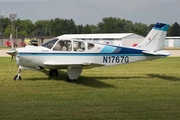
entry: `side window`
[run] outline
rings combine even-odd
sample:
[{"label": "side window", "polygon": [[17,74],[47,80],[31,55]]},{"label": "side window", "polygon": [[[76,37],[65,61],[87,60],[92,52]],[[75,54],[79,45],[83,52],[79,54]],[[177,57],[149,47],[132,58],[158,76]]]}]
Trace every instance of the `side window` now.
[{"label": "side window", "polygon": [[90,49],[94,48],[94,44],[90,43],[88,43],[88,50],[92,50]]},{"label": "side window", "polygon": [[58,51],[71,51],[72,49],[71,41],[69,40],[62,40],[58,41],[58,42],[53,49],[53,50]]},{"label": "side window", "polygon": [[85,46],[84,42],[74,41],[73,44],[73,50],[79,52],[83,52],[85,50]]}]

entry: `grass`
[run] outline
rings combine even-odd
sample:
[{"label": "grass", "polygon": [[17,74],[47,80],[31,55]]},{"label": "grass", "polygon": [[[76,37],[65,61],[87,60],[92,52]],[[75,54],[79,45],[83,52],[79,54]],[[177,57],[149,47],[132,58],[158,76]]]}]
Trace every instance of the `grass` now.
[{"label": "grass", "polygon": [[4,47],[6,46],[2,47],[1,45],[0,50],[12,49],[10,48],[12,47]]},{"label": "grass", "polygon": [[17,67],[15,62],[11,62],[10,58],[6,57],[1,57],[0,60],[0,120],[9,119],[23,120],[42,119],[82,119],[122,119],[137,119],[135,120],[146,119],[155,120],[160,119],[165,120],[180,119],[180,57],[171,57],[157,60],[111,67],[96,69],[84,70],[77,82],[69,83],[65,81],[66,77],[66,71],[60,71],[60,76],[57,78],[50,78],[41,72],[29,71],[25,71],[21,73],[22,81],[13,81],[13,78],[17,71]]}]

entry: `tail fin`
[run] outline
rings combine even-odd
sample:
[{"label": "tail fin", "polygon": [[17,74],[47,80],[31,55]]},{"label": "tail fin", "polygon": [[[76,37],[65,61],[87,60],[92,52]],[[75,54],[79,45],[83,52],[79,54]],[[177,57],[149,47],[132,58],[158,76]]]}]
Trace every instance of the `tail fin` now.
[{"label": "tail fin", "polygon": [[164,45],[165,39],[169,26],[168,24],[160,23],[156,23],[152,29],[146,37],[137,47],[142,48],[142,49],[154,52],[157,51],[162,50],[162,49]]}]

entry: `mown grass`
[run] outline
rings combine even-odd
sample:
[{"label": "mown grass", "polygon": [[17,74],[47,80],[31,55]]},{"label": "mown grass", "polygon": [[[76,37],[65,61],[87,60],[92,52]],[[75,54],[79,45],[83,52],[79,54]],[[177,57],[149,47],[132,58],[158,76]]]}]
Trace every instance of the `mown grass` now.
[{"label": "mown grass", "polygon": [[77,82],[70,83],[65,81],[66,77],[66,71],[60,71],[60,76],[57,78],[50,78],[43,73],[32,71],[23,71],[21,74],[23,80],[14,82],[13,78],[17,71],[17,67],[15,62],[11,62],[10,58],[6,57],[0,57],[0,119],[14,119],[19,120],[24,119],[28,120],[37,119],[83,119],[121,119],[125,120],[130,119],[151,119],[174,120],[180,118],[180,57],[171,57],[157,60],[111,67],[96,69],[84,70]]},{"label": "mown grass", "polygon": [[1,45],[0,50],[12,49],[10,48],[12,47],[2,47]]}]

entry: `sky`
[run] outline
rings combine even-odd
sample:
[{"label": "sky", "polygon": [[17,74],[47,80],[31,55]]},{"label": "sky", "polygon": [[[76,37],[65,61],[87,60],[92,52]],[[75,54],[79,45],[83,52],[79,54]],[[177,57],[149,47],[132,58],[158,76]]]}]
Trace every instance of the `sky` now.
[{"label": "sky", "polygon": [[180,0],[0,0],[0,15],[4,15],[5,17],[9,17],[9,13],[16,13],[18,18],[22,20],[30,19],[33,23],[39,20],[49,20],[57,18],[64,19],[73,19],[76,25],[83,25],[90,24],[96,25],[100,22],[102,22],[102,18],[109,17],[114,17],[129,20],[133,22],[140,22],[147,25],[154,24],[157,22],[161,22],[166,23],[171,25],[176,22],[180,24]]}]

